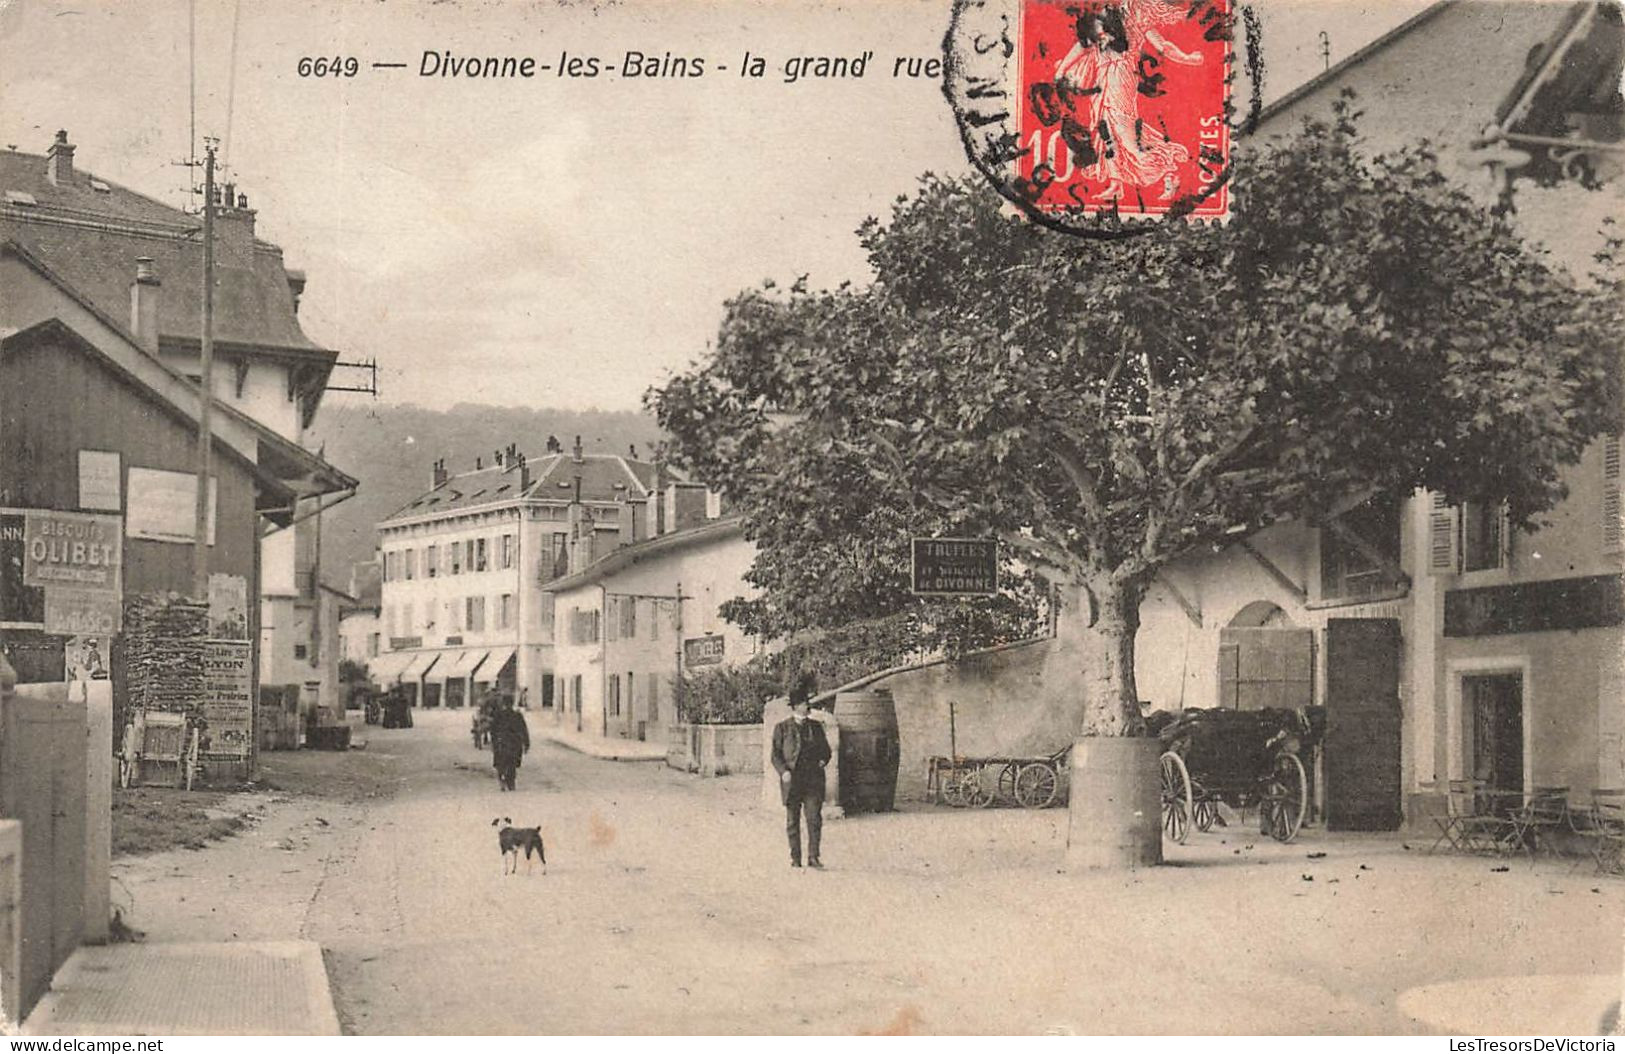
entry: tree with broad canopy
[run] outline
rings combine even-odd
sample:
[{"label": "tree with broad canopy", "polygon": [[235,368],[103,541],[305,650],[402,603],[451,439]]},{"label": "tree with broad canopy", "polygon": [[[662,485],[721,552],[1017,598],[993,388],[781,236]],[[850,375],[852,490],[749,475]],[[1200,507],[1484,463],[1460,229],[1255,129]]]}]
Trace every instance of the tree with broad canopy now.
[{"label": "tree with broad canopy", "polygon": [[1504,501],[1513,526],[1530,527],[1565,494],[1561,473],[1597,435],[1619,428],[1624,285],[1610,254],[1587,282],[1556,269],[1507,222],[1451,184],[1426,146],[1368,159],[1360,150],[1351,100],[1342,99],[1331,121],[1311,122],[1282,146],[1252,144],[1235,168],[1237,206],[1226,226],[1169,222],[1112,239],[1075,238],[1009,217],[983,183],[926,175],[884,223],[871,218],[858,231],[875,276],[865,288],[750,290],[728,301],[714,353],[648,395],[677,459],[735,503],[760,551],[752,574],[766,596],[748,615],[773,632],[891,609],[907,600],[896,568],[910,532],[998,537],[1021,563],[1072,589],[1065,617],[1082,642],[1083,735],[1135,735],[1144,731],[1133,670],[1140,604],[1161,567],[1201,547],[1222,546],[1285,519],[1316,523],[1354,496],[1431,489],[1453,500]]}]

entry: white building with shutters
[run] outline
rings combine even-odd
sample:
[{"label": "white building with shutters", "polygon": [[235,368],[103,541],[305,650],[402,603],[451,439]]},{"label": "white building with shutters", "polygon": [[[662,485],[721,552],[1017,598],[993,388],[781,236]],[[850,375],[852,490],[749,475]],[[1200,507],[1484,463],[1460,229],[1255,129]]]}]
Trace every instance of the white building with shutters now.
[{"label": "white building with shutters", "polygon": [[[1510,532],[1499,507],[1449,506],[1432,494],[1376,498],[1337,512],[1322,528],[1286,523],[1167,569],[1142,607],[1136,676],[1143,696],[1159,708],[1325,705],[1328,732],[1313,792],[1331,827],[1380,830],[1423,821],[1440,807],[1448,780],[1478,778],[1503,788],[1565,787],[1581,803],[1592,788],[1625,786],[1625,701],[1619,437],[1597,441],[1565,475],[1569,493],[1537,533]],[[1428,139],[1472,193],[1509,196],[1523,231],[1578,275],[1601,243],[1599,220],[1621,210],[1620,15],[1611,4],[1437,3],[1264,110],[1257,136],[1290,135],[1306,115],[1324,117],[1342,88],[1355,88],[1367,148],[1376,153]]]},{"label": "white building with shutters", "polygon": [[665,520],[673,529],[615,551],[576,572],[547,584],[557,630],[555,665],[559,698],[555,719],[565,730],[598,736],[666,743],[670,728],[679,721],[680,676],[714,666],[746,662],[760,651],[760,643],[723,618],[719,608],[731,599],[756,595],[743,578],[755,559],[755,545],[746,539],[739,518],[690,518],[672,515]]}]

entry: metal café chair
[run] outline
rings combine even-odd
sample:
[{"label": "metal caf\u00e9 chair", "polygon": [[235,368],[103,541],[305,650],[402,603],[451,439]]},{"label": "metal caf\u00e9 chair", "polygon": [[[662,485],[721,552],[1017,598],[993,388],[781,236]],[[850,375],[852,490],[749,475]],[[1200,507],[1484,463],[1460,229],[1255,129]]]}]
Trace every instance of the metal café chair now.
[{"label": "metal caf\u00e9 chair", "polygon": [[1576,834],[1592,843],[1592,854],[1598,873],[1625,874],[1625,788],[1599,788],[1592,791],[1591,809],[1583,812],[1577,810],[1571,811],[1571,826]]},{"label": "metal caf\u00e9 chair", "polygon": [[1507,856],[1519,848],[1519,829],[1515,817],[1523,802],[1522,792],[1493,788],[1483,779],[1450,780],[1450,796],[1459,800],[1458,809],[1460,817],[1455,827],[1457,842],[1462,851]]},{"label": "metal caf\u00e9 chair", "polygon": [[1555,852],[1558,844],[1556,832],[1571,825],[1568,801],[1570,790],[1568,786],[1535,786],[1523,806],[1513,817],[1516,829],[1514,833],[1518,844],[1533,858],[1536,851],[1542,849],[1549,853]]}]

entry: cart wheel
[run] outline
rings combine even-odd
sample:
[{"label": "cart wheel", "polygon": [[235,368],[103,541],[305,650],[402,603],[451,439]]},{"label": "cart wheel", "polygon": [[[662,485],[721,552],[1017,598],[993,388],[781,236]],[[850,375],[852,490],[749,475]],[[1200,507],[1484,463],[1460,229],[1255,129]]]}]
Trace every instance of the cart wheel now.
[{"label": "cart wheel", "polygon": [[992,806],[999,799],[996,792],[997,780],[989,778],[989,770],[985,766],[973,772],[971,784],[966,793],[967,803],[974,807],[985,808]]},{"label": "cart wheel", "polygon": [[1003,766],[1000,770],[997,782],[997,795],[1001,800],[1010,801],[1019,801],[1019,790],[1018,781],[1019,773],[1022,767],[1019,763],[1012,762]]},{"label": "cart wheel", "polygon": [[1217,801],[1204,796],[1196,799],[1194,803],[1193,820],[1198,830],[1205,833],[1211,830],[1217,820]]},{"label": "cart wheel", "polygon": [[1268,831],[1275,840],[1284,843],[1291,841],[1301,828],[1307,808],[1307,778],[1302,763],[1295,754],[1282,752],[1274,759],[1264,799],[1260,805]]},{"label": "cart wheel", "polygon": [[940,772],[942,798],[950,807],[963,808],[969,804],[965,798],[963,780],[967,774],[965,770],[950,769]]},{"label": "cart wheel", "polygon": [[1043,809],[1054,801],[1058,790],[1058,779],[1055,769],[1046,762],[1036,762],[1022,766],[1015,780],[1015,798],[1024,808]]},{"label": "cart wheel", "polygon": [[1162,826],[1165,836],[1182,845],[1187,839],[1194,809],[1191,781],[1183,759],[1176,753],[1170,751],[1163,754],[1160,760],[1162,793],[1161,800]]}]

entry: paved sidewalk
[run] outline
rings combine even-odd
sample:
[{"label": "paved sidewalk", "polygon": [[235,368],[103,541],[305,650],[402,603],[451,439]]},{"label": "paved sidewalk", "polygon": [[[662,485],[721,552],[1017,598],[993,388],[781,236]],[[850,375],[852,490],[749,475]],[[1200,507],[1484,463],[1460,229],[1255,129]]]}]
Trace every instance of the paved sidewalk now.
[{"label": "paved sidewalk", "polygon": [[319,945],[312,941],[125,944],[79,948],[58,973],[50,990],[23,1025],[26,1035],[337,1035],[341,1034]]},{"label": "paved sidewalk", "polygon": [[532,725],[535,737],[555,743],[580,753],[604,760],[627,761],[665,761],[667,748],[658,743],[597,736],[547,724]]}]

